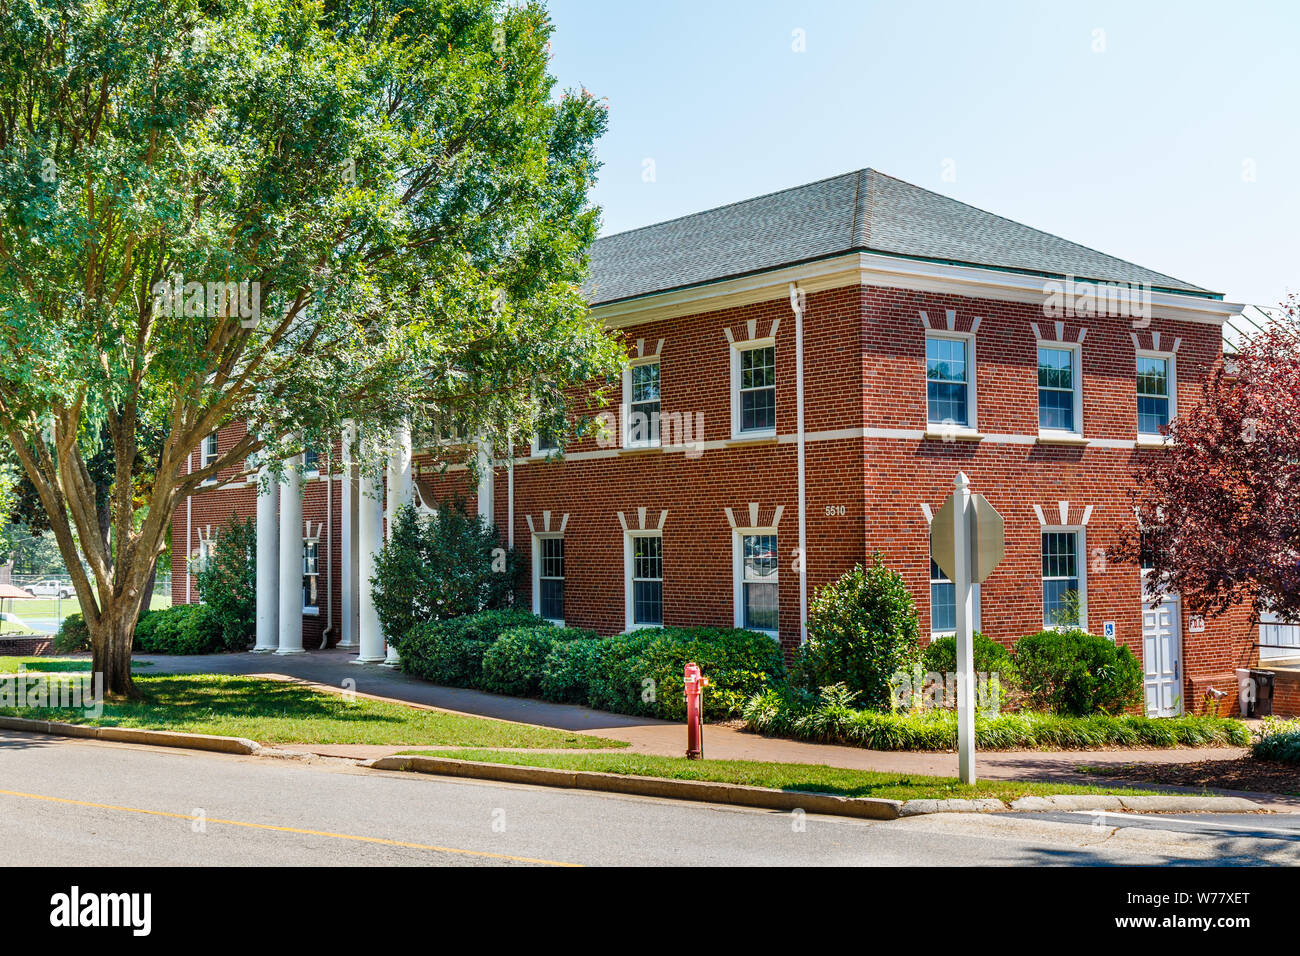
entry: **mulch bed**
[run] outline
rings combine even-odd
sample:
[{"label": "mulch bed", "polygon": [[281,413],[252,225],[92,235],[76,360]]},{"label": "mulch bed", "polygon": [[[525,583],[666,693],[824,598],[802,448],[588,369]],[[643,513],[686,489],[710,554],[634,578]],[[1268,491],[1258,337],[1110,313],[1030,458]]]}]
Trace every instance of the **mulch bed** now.
[{"label": "mulch bed", "polygon": [[1142,763],[1086,767],[1088,773],[1112,778],[1185,787],[1205,787],[1221,789],[1265,792],[1300,797],[1300,765],[1258,760],[1248,757],[1227,760],[1210,760],[1184,764],[1172,763]]}]

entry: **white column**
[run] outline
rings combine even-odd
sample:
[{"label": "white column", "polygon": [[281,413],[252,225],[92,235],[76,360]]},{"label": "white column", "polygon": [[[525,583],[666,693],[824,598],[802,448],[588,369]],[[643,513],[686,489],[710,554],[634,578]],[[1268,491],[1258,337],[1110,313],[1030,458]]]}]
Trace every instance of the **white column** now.
[{"label": "white column", "polygon": [[478,448],[477,461],[479,476],[477,495],[478,499],[478,514],[488,524],[494,524],[494,479],[492,453],[492,443],[486,439],[479,439],[477,443]]},{"label": "white column", "polygon": [[[370,581],[375,569],[377,556],[383,545],[383,527],[384,489],[369,460],[372,455],[366,454],[360,470],[358,504],[357,538],[358,542],[358,619],[359,651],[356,663],[381,662],[385,656],[384,640],[372,594]],[[367,444],[368,453],[374,449]]]},{"label": "white column", "polygon": [[301,456],[286,461],[285,478],[280,494],[281,504],[279,578],[279,646],[276,652],[281,655],[303,653],[302,633],[303,619],[302,591],[301,587],[303,567],[303,505],[301,491]]},{"label": "white column", "polygon": [[276,650],[278,645],[279,559],[279,484],[266,478],[268,471],[264,466],[259,473],[256,528],[257,542],[256,587],[256,644],[253,651],[265,653]]},{"label": "white column", "polygon": [[356,490],[356,471],[352,458],[352,447],[356,439],[355,425],[350,422],[345,424],[342,443],[341,522],[341,619],[339,648],[350,650],[359,650],[358,633],[358,552]]},{"label": "white column", "polygon": [[[391,541],[400,507],[413,503],[414,498],[414,488],[412,470],[413,453],[411,431],[408,423],[397,430],[389,457],[387,473],[387,540]],[[396,646],[386,644],[385,665],[395,665],[400,662]]]}]

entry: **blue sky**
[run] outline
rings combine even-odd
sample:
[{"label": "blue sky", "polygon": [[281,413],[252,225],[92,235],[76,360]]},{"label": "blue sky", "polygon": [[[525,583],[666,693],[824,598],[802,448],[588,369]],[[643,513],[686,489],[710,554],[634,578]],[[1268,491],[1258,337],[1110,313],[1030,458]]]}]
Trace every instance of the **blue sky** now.
[{"label": "blue sky", "polygon": [[[1224,294],[1231,300],[1272,304],[1300,283],[1300,3],[1174,3],[776,2],[552,0],[554,70],[564,86],[584,86],[610,103],[610,127],[598,150],[604,165],[594,199],[604,208],[604,233],[617,232],[866,166]],[[654,161],[654,182],[644,181],[645,160]],[[803,31],[805,52],[795,52],[796,30]]]}]

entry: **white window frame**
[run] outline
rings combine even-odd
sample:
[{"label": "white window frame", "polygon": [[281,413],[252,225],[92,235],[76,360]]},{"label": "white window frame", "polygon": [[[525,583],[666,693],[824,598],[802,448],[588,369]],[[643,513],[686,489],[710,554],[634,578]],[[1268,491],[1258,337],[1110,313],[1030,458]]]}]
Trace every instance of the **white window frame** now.
[{"label": "white window frame", "polygon": [[1138,439],[1147,442],[1163,443],[1167,437],[1161,434],[1141,431],[1140,419],[1137,418],[1137,400],[1139,396],[1137,389],[1137,360],[1143,358],[1162,360],[1166,361],[1168,370],[1167,381],[1168,385],[1169,419],[1171,423],[1177,416],[1177,387],[1176,354],[1171,352],[1152,350],[1137,350],[1135,354],[1134,403],[1135,424]]},{"label": "white window frame", "polygon": [[1086,527],[1082,525],[1044,525],[1039,528],[1038,570],[1040,605],[1040,619],[1043,623],[1043,630],[1060,630],[1060,626],[1047,624],[1046,615],[1046,599],[1042,569],[1042,535],[1052,533],[1072,533],[1076,535],[1076,569],[1078,573],[1079,589],[1079,620],[1076,627],[1085,631],[1088,627],[1087,578],[1088,571],[1086,533]]},{"label": "white window frame", "polygon": [[[662,534],[661,530],[637,530],[624,533],[625,630],[630,631],[645,628],[664,626],[663,617],[664,604],[663,581],[663,555]],[[661,586],[661,623],[635,623],[634,580],[634,539],[643,537],[660,538],[660,549],[661,575],[659,579]]]},{"label": "white window frame", "polygon": [[[1039,422],[1038,430],[1040,437],[1058,437],[1079,438],[1083,437],[1083,386],[1082,363],[1082,344],[1075,342],[1050,341],[1040,339],[1037,343],[1035,355],[1036,412]],[[1072,412],[1075,426],[1073,430],[1044,428],[1041,424],[1041,413],[1037,405],[1042,388],[1038,383],[1038,350],[1044,348],[1072,353],[1073,383],[1073,407]]]},{"label": "white window frame", "polygon": [[652,438],[635,441],[631,438],[631,418],[633,411],[633,369],[650,365],[659,366],[660,397],[657,401],[660,407],[660,423],[662,419],[662,364],[659,356],[652,356],[631,361],[624,367],[622,379],[623,401],[621,431],[621,441],[622,447],[631,449],[660,448],[662,435],[658,421],[651,429]]},{"label": "white window frame", "polygon": [[549,458],[561,453],[562,448],[558,440],[554,448],[543,448],[540,443],[541,439],[540,431],[540,427],[535,427],[530,446],[530,457],[537,458]]},{"label": "white window frame", "polygon": [[[780,587],[779,533],[777,527],[748,527],[734,529],[732,537],[733,565],[733,598],[735,627],[769,635],[775,639],[779,638]],[[776,577],[769,581],[747,583],[763,583],[776,585],[778,589],[778,629],[769,629],[748,627],[745,623],[744,610],[744,563],[743,542],[745,537],[759,535],[777,537],[778,545],[778,557]]]},{"label": "white window frame", "polygon": [[301,476],[303,480],[310,480],[318,478],[321,475],[320,464],[322,456],[320,452],[316,452],[316,459],[314,467],[308,468],[307,463],[307,451],[300,456],[301,472]]},{"label": "white window frame", "polygon": [[774,353],[773,360],[774,379],[773,390],[775,400],[777,382],[775,381],[776,359],[776,341],[774,337],[769,337],[730,343],[730,358],[731,438],[736,439],[751,439],[774,438],[777,433],[775,420],[772,428],[742,430],[741,395],[742,367],[742,353],[759,349],[772,348]]},{"label": "white window frame", "polygon": [[[922,375],[924,391],[924,413],[927,432],[951,432],[957,435],[978,433],[977,351],[975,333],[966,332],[928,330],[925,337],[925,345],[922,357]],[[933,422],[930,418],[928,387],[929,383],[928,370],[928,344],[930,340],[946,340],[965,342],[967,355],[968,423],[964,425],[957,424],[949,425],[942,422]]]},{"label": "white window frame", "polygon": [[206,571],[211,560],[215,557],[216,543],[216,536],[205,538],[200,538],[196,550],[195,571],[199,573]]},{"label": "white window frame", "polygon": [[[927,583],[930,619],[930,638],[932,642],[937,639],[943,637],[955,636],[955,630],[942,630],[934,628],[934,615],[933,584],[938,583],[952,583],[950,578],[940,579],[929,577],[929,568],[932,558],[928,558],[927,563]],[[978,582],[973,587],[973,630],[981,630],[981,586]],[[933,562],[937,568],[937,562]],[[944,573],[940,567],[940,573]]]},{"label": "white window frame", "polygon": [[[208,435],[202,440],[199,451],[200,455],[199,471],[208,467],[220,457],[219,448],[219,433],[215,431]],[[217,476],[211,476],[201,482],[202,487],[217,485]],[[212,451],[209,451],[209,443],[212,447]]]},{"label": "white window frame", "polygon": [[[543,618],[541,593],[542,548],[541,541],[548,539],[556,539],[564,541],[564,533],[556,532],[532,534],[532,577],[533,613]],[[564,627],[564,618],[544,618],[557,626]],[[565,588],[567,593],[567,547],[566,547],[564,576],[559,579],[565,582]]]},{"label": "white window frame", "polygon": [[[314,576],[318,579],[318,597],[320,593],[319,580],[321,575],[320,566],[320,558],[319,539],[303,537],[302,577],[308,577],[307,566],[307,550],[309,546],[314,546],[316,550],[316,572]],[[321,607],[308,607],[304,600],[302,612],[306,616],[319,616]]]}]

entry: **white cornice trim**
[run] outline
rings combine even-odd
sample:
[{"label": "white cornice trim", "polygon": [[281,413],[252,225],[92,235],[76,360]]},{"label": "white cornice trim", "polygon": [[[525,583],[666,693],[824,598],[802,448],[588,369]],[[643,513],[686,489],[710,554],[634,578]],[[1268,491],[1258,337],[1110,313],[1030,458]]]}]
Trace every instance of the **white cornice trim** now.
[{"label": "white cornice trim", "polygon": [[[787,297],[790,282],[809,292],[855,285],[895,288],[1042,305],[1048,296],[1044,286],[1056,279],[979,267],[927,262],[862,252],[747,276],[595,307],[591,312],[612,329]],[[1167,319],[1219,325],[1241,312],[1245,305],[1178,293],[1151,291],[1152,316]]]}]

